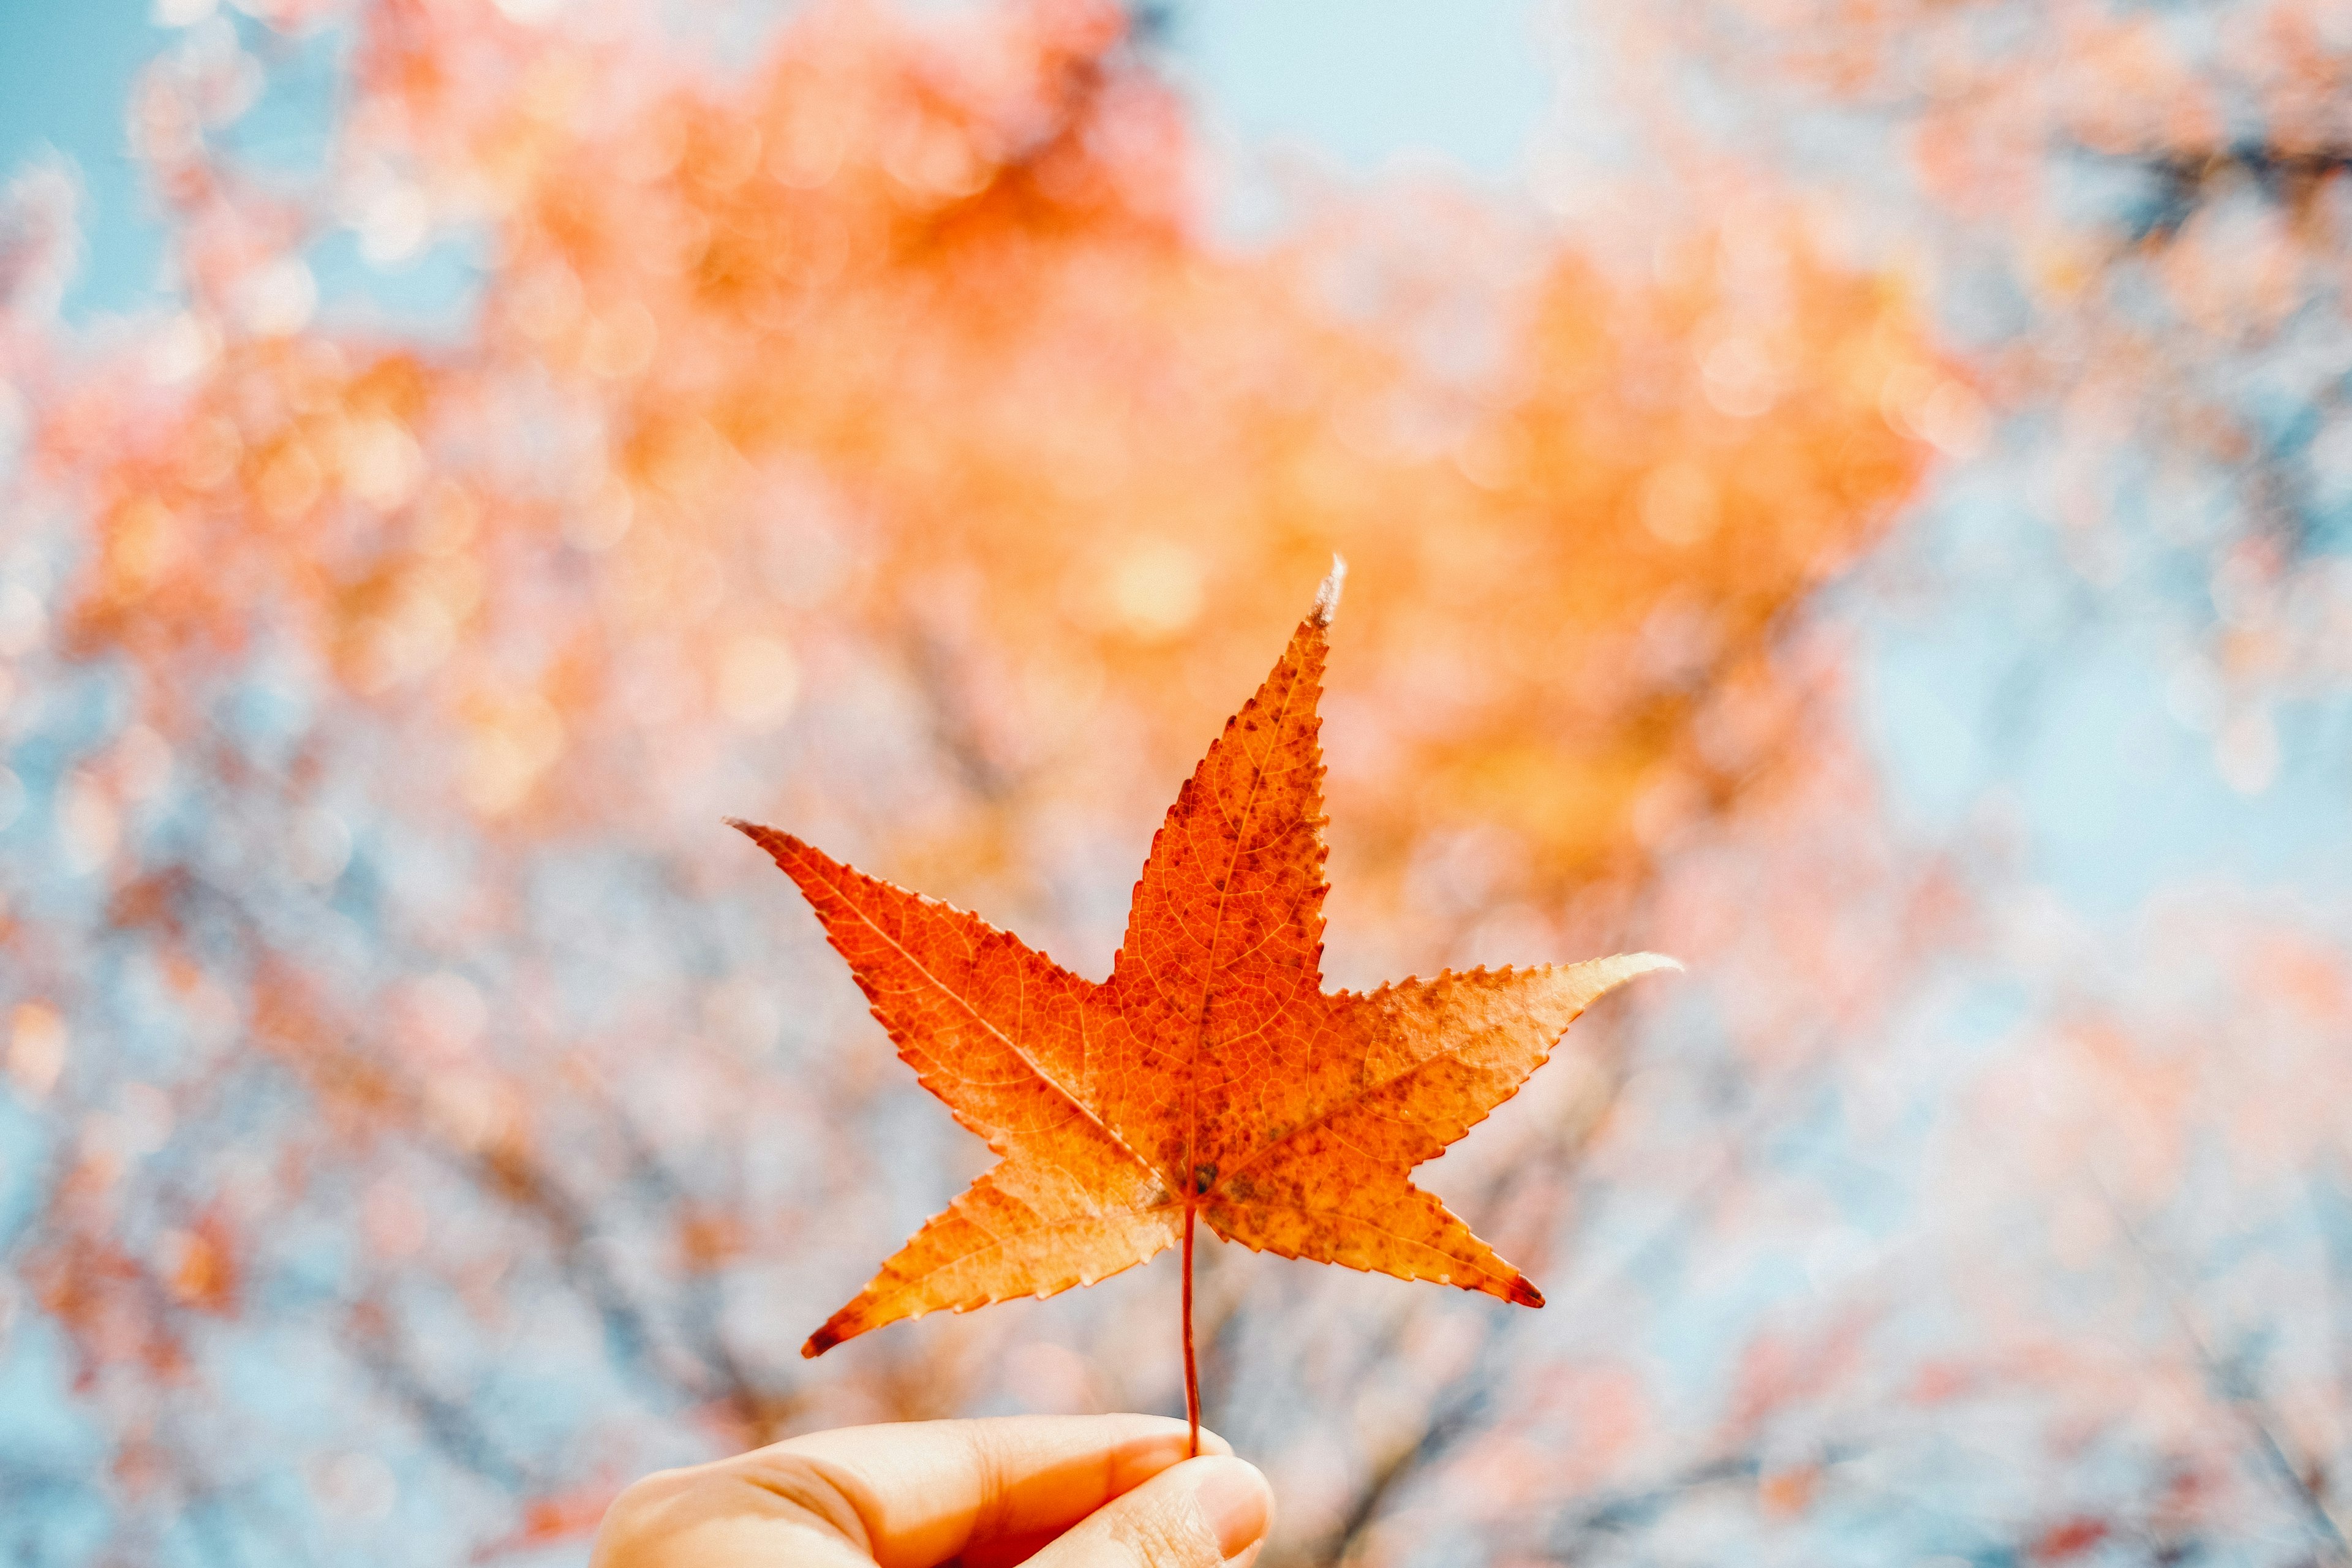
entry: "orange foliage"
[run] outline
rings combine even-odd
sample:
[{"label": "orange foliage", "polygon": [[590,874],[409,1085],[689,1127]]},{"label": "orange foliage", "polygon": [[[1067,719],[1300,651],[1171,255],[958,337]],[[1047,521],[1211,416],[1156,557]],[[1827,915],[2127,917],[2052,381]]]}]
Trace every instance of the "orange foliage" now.
[{"label": "orange foliage", "polygon": [[[769,67],[732,96],[640,86],[585,121],[567,107],[605,91],[621,65],[598,45],[542,40],[488,92],[448,58],[520,47],[515,40],[446,37],[421,12],[376,16],[360,125],[496,201],[499,256],[473,341],[455,354],[233,333],[170,416],[124,431],[110,382],[59,404],[42,448],[90,475],[99,546],[75,606],[77,646],[132,652],[166,704],[193,658],[248,647],[261,617],[320,652],[354,696],[428,711],[458,749],[443,781],[453,805],[514,827],[612,820],[620,751],[703,765],[717,734],[769,731],[803,697],[804,664],[841,631],[879,641],[953,706],[959,755],[991,804],[1127,787],[1153,769],[1089,764],[1078,739],[1108,679],[1142,690],[1230,658],[1215,630],[1277,614],[1275,595],[1337,548],[1359,564],[1360,692],[1406,690],[1421,700],[1381,705],[1363,747],[1385,764],[1355,773],[1368,873],[1392,886],[1411,843],[1433,825],[1498,824],[1527,846],[1534,897],[1627,868],[1647,831],[1726,803],[1780,750],[1763,659],[1783,610],[1864,545],[1917,470],[1917,448],[1879,416],[1893,389],[1931,373],[1895,294],[1822,266],[1793,227],[1713,257],[1703,239],[1668,283],[1630,289],[1568,254],[1526,254],[1523,283],[1469,295],[1443,257],[1349,256],[1378,240],[1340,232],[1263,258],[1209,251],[1182,221],[1185,150],[1174,100],[1118,49],[1110,11],[1046,8],[958,49],[853,8],[807,17]],[[1493,352],[1466,371],[1425,362],[1415,334],[1466,310]],[[1204,713],[1198,700],[1118,718],[1166,768]],[[984,824],[939,823],[931,852],[998,868]],[[1432,195],[1429,218],[1525,250],[1480,215]],[[655,707],[622,692],[648,668],[676,672]],[[1330,298],[1340,266],[1372,271],[1362,302]]]}]

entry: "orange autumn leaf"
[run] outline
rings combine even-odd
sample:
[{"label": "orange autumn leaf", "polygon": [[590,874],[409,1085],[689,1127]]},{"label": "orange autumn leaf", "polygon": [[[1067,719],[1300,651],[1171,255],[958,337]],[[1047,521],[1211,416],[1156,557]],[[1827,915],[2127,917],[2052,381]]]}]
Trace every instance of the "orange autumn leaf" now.
[{"label": "orange autumn leaf", "polygon": [[1538,1307],[1539,1290],[1407,1174],[1464,1135],[1524,1083],[1590,1002],[1624,981],[1675,962],[1651,953],[1404,981],[1361,995],[1320,988],[1324,847],[1318,700],[1339,574],[1336,568],[1270,676],[1227,725],[1172,805],[1144,866],[1110,979],[1091,983],[975,916],[856,871],[784,832],[737,821],[801,888],[908,1065],[1003,1160],[929,1222],[803,1345],[807,1356],[893,1321],[1097,1281],[1190,1239],[1195,1219],[1252,1249],[1459,1286]]}]

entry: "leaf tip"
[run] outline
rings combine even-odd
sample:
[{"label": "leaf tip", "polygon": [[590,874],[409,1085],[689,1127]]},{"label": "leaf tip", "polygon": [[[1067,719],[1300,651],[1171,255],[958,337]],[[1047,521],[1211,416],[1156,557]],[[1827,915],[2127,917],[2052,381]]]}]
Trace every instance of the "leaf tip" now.
[{"label": "leaf tip", "polygon": [[1622,954],[1593,962],[1595,984],[1586,998],[1587,1004],[1637,978],[1656,973],[1683,973],[1685,967],[1678,959],[1661,953],[1640,952]]},{"label": "leaf tip", "polygon": [[1522,1274],[1513,1277],[1508,1288],[1508,1299],[1513,1304],[1539,1309],[1545,1305],[1545,1300],[1539,1289]]},{"label": "leaf tip", "polygon": [[844,1336],[839,1333],[832,1322],[828,1322],[810,1336],[801,1349],[801,1355],[805,1359],[814,1359],[843,1342]]},{"label": "leaf tip", "polygon": [[1341,594],[1347,572],[1347,564],[1343,557],[1334,552],[1330,571],[1318,585],[1310,617],[1316,626],[1328,627],[1333,619]]}]

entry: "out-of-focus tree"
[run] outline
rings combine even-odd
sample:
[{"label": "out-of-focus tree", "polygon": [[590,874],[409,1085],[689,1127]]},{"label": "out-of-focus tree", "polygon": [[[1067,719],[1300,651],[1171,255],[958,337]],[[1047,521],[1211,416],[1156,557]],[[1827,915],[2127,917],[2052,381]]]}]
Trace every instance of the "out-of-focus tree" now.
[{"label": "out-of-focus tree", "polygon": [[[1793,1244],[1819,1275],[1804,1332],[1854,1311],[1862,1349],[1809,1363],[1792,1348],[1769,1426],[1843,1456],[1795,1500],[1756,1488],[1740,1528],[1800,1520],[1811,1539],[1848,1531],[1982,1562],[2090,1557],[2341,1563],[2347,1548],[2344,1258],[2352,1254],[2343,1147],[2308,1117],[2342,1069],[2330,1024],[2346,987],[2352,918],[2342,899],[2345,689],[2347,310],[2343,283],[2347,44],[2340,7],[2288,1],[2210,10],[2019,5],[1768,5],[1700,1],[1612,15],[1612,53],[1655,163],[1724,177],[1759,159],[1806,195],[1836,254],[1906,277],[1963,373],[1917,426],[1960,454],[1869,563],[1818,606],[1815,636],[1835,639],[1874,762],[1887,889],[1940,863],[1950,922],[1931,962],[1894,981],[1898,1010],[1853,1029],[1819,1007],[1782,1016],[1823,1019],[1818,1063],[1746,1075],[1731,1098],[1800,1101],[1839,1125],[1781,1138],[1839,1218]],[[1678,1493],[1633,1488],[1607,1506],[1644,1510],[1643,1544],[1715,1528]],[[1701,1455],[1675,1474],[1708,1478],[1717,1499],[1744,1483]]]},{"label": "out-of-focus tree", "polygon": [[[1890,389],[1937,384],[1898,289],[1822,262],[1795,223],[1658,283],[1624,281],[1540,228],[1437,184],[1329,204],[1290,240],[1244,255],[1210,245],[1186,114],[1115,9],[1044,5],[918,26],[857,5],[813,9],[730,79],[646,8],[573,8],[558,29],[489,6],[391,4],[202,23],[143,79],[131,122],[173,230],[183,309],[80,340],[45,320],[37,286],[13,294],[10,371],[28,416],[7,588],[20,619],[7,754],[31,801],[9,844],[9,1063],[24,1142],[15,1363],[74,1436],[29,1434],[5,1461],[26,1497],[14,1543],[38,1559],[357,1554],[348,1529],[493,1552],[575,1535],[614,1486],[646,1466],[825,1422],[988,1407],[1165,1405],[1175,1390],[1166,1292],[1149,1277],[992,1321],[924,1324],[804,1369],[792,1350],[874,1252],[940,1201],[971,1155],[905,1084],[803,916],[717,821],[765,816],[1054,940],[1066,962],[1100,971],[1155,808],[1338,549],[1355,567],[1330,706],[1339,969],[1549,955],[1643,925],[1655,847],[1803,770],[1808,686],[1783,670],[1788,617],[1880,530],[1919,471],[1922,447],[1882,416]],[[1255,1331],[1318,1335],[1325,1360],[1422,1375],[1501,1329],[1494,1312],[1408,1310],[1360,1288],[1285,1306],[1227,1268],[1223,1356]],[[1297,1495],[1299,1547],[1378,1519],[1400,1424],[1362,1428],[1353,1397],[1247,1411],[1235,1385],[1227,1408]],[[1539,1247],[1618,1073],[1616,1036],[1596,1035],[1485,1159],[1486,1211]],[[383,264],[454,245],[483,259],[455,325],[420,342],[339,314],[320,277],[350,247]],[[345,93],[315,170],[289,175],[238,132],[331,50]]]},{"label": "out-of-focus tree", "polygon": [[2174,703],[2212,736],[2219,768],[2235,789],[2260,795],[2279,771],[2276,705],[2341,689],[2345,521],[2352,513],[2352,412],[2346,409],[2345,174],[2352,166],[2352,46],[2336,6],[2277,0],[2196,14],[2083,5],[1759,5],[1705,0],[1654,13],[1633,53],[1736,89],[1744,132],[1769,137],[1772,155],[1885,199],[1878,227],[1916,244],[1907,270],[1941,306],[2008,423],[2006,457],[2032,480],[2027,501],[2057,539],[2053,556],[2102,604],[2126,595],[2188,637]]},{"label": "out-of-focus tree", "polygon": [[[824,1423],[973,1410],[1168,1405],[1178,1394],[1168,1275],[877,1335],[807,1366],[798,1340],[967,1174],[976,1152],[904,1076],[798,906],[718,819],[758,816],[1008,922],[1099,974],[1158,809],[1339,551],[1352,563],[1329,698],[1333,980],[1652,944],[1695,963],[1656,1031],[1611,1014],[1432,1178],[1555,1296],[1543,1313],[1221,1254],[1203,1280],[1211,1417],[1276,1475],[1284,1560],[2188,1557],[2273,1535],[2284,1563],[2341,1548],[2329,1480],[2341,1313],[2294,1248],[2346,1230],[2324,1100],[2346,992],[2324,916],[2178,895],[2118,942],[2037,884],[2034,799],[1979,790],[1941,832],[1909,821],[1866,721],[1889,625],[1958,605],[2022,664],[2212,584],[2162,645],[2231,783],[2259,789],[2273,705],[2333,678],[2326,528],[2252,507],[2269,410],[2263,366],[2308,370],[2283,326],[2332,308],[2331,165],[2211,158],[2179,91],[2132,96],[2162,31],[2084,15],[2026,43],[2006,5],[1760,16],[1725,8],[1646,10],[1621,33],[1622,93],[1670,179],[1555,225],[1431,178],[1319,192],[1276,242],[1223,247],[1187,110],[1118,10],[1044,2],[924,22],[827,4],[783,25],[607,0],[256,5],[193,26],[141,83],[131,121],[173,233],[180,309],[92,331],[54,320],[72,250],[69,183],[28,175],[0,225],[0,415],[19,432],[0,582],[7,1105],[8,1400],[42,1414],[0,1436],[9,1544],[32,1561],[362,1558],[574,1549],[605,1495],[639,1469]],[[470,259],[477,279],[421,332],[370,323],[349,279],[393,289]],[[2221,100],[2272,67],[2205,38],[2165,78]],[[1996,479],[2051,502],[2048,530],[1980,528]],[[326,79],[333,128],[289,160],[282,129]],[[2321,496],[2330,413],[2290,455]],[[2226,207],[2279,242],[2248,250],[2214,227]],[[2003,584],[2045,618],[1981,616]]]}]

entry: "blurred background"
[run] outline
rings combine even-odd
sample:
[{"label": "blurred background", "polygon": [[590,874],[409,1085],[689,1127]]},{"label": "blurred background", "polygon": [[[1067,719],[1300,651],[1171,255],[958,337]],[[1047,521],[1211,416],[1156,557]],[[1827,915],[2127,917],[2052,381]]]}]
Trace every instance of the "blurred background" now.
[{"label": "blurred background", "polygon": [[581,1563],[604,1502],[635,1474],[825,1425],[969,1413],[1181,1408],[1174,1268],[879,1333],[804,1363],[799,1341],[987,1159],[900,1066],[792,889],[720,817],[770,820],[1106,974],[1149,835],[1194,758],[1270,664],[1336,549],[1351,562],[1328,697],[1331,984],[1648,946],[1690,968],[1599,1007],[1529,1089],[1422,1177],[1545,1287],[1545,1310],[1213,1247],[1202,1258],[1207,1415],[1277,1486],[1273,1568],[1329,1563],[2346,1563],[2352,1520],[2352,10],[2338,0],[2148,6],[2092,0],[1659,0],[1654,5],[831,0],[10,0],[0,33],[0,1547],[23,1564]]}]

